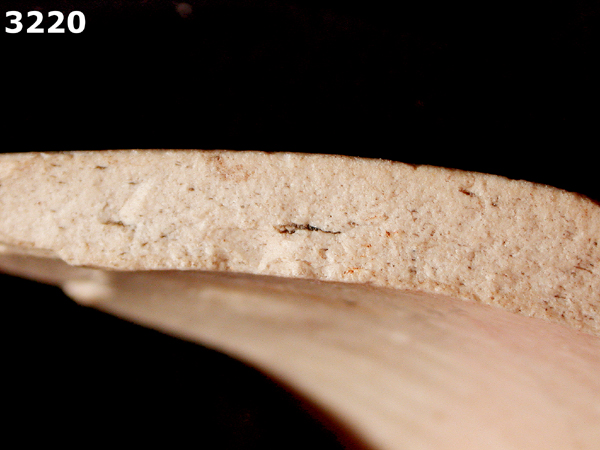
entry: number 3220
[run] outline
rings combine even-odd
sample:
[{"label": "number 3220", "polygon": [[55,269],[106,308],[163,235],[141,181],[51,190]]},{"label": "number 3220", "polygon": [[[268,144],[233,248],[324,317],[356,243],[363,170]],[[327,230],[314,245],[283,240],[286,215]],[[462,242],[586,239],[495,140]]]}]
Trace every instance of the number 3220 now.
[{"label": "number 3220", "polygon": [[[85,17],[83,13],[79,11],[71,11],[67,17],[67,28],[72,33],[81,33],[85,27]],[[23,14],[18,11],[6,11],[6,17],[14,16],[14,18],[10,20],[10,24],[14,27],[5,27],[5,31],[8,33],[18,33],[23,30],[23,25],[21,22]],[[64,33],[65,29],[60,27],[64,20],[64,14],[59,11],[50,11],[47,17],[56,17],[54,24],[50,26],[47,31],[49,33]],[[38,11],[29,11],[27,14],[28,17],[35,17],[35,22],[27,28],[26,33],[45,33],[44,29],[39,27],[43,19],[43,14]]]}]

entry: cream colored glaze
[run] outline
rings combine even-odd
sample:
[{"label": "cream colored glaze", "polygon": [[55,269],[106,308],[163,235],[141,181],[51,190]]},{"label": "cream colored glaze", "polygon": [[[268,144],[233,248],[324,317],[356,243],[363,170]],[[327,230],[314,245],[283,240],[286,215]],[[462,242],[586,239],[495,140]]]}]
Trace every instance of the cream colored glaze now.
[{"label": "cream colored glaze", "polygon": [[76,299],[116,315],[226,352],[267,372],[317,404],[374,449],[450,450],[597,449],[600,439],[600,339],[557,324],[513,314],[497,308],[442,296],[363,285],[236,274],[181,271],[133,272],[103,271],[71,267],[57,260],[17,256],[0,256],[0,269],[61,285]]}]

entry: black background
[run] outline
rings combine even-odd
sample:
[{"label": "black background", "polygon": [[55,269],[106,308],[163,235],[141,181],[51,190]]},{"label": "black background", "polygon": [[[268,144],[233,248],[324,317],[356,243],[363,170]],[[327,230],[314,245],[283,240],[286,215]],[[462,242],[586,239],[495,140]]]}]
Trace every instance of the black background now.
[{"label": "black background", "polygon": [[[142,148],[215,148],[334,153],[383,158],[487,172],[549,184],[600,199],[598,168],[600,7],[597,1],[418,2],[278,1],[187,1],[192,13],[181,15],[174,0],[2,1],[2,152]],[[109,436],[137,416],[143,424],[129,431],[129,439],[136,440],[152,431],[164,435],[218,436],[225,448],[264,448],[316,440],[334,447],[335,439],[305,414],[306,406],[254,371],[211,351],[148,331],[72,304],[55,289],[2,276],[3,286],[20,288],[19,293],[6,294],[7,366],[12,378],[9,391],[20,396],[15,423],[39,426],[48,415],[65,424],[53,428],[55,438],[67,439],[73,422],[95,436]],[[82,34],[7,34],[4,9],[23,12],[25,29],[32,23],[26,11],[83,11],[87,26]],[[70,413],[56,417],[55,406],[64,403]],[[181,409],[190,405],[196,415],[182,414]],[[45,19],[41,27],[47,29],[54,20]],[[96,405],[108,408],[100,414]]]}]

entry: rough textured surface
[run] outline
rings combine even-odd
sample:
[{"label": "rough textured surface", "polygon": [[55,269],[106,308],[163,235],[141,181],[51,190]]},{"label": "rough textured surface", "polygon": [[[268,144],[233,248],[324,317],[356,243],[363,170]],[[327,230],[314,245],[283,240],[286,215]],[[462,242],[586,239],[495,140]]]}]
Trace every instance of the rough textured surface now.
[{"label": "rough textured surface", "polygon": [[217,270],[373,284],[447,294],[501,306],[509,310],[562,323],[600,335],[600,207],[585,197],[545,186],[494,176],[426,166],[412,166],[388,161],[305,154],[211,151],[108,151],[2,155],[0,162],[0,240],[4,253],[20,252],[61,258],[70,264],[126,270],[169,269]]}]

